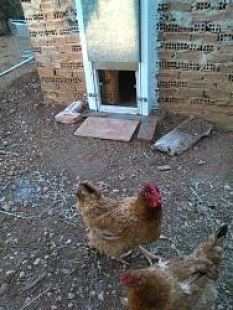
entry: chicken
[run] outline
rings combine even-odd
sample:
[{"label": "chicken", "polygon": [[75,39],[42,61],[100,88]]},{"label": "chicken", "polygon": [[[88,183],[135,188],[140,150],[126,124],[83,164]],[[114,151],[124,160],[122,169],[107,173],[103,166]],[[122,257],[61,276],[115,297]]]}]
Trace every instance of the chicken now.
[{"label": "chicken", "polygon": [[162,212],[161,195],[158,188],[149,183],[145,185],[137,197],[131,197],[119,199],[112,199],[105,196],[89,182],[85,181],[78,184],[77,191],[78,200],[76,207],[81,214],[89,231],[88,237],[90,246],[95,248],[113,258],[121,260],[126,252],[132,249],[136,246],[153,242],[159,238],[161,231]]},{"label": "chicken", "polygon": [[137,270],[128,270],[121,278],[121,283],[129,289],[129,296],[128,301],[130,310],[188,310],[192,309],[199,310],[209,310],[217,296],[217,292],[215,287],[220,265],[222,260],[223,244],[223,237],[227,235],[228,225],[223,225],[202,244],[190,255],[183,259],[176,259],[164,262],[161,261],[157,264],[145,269]]}]

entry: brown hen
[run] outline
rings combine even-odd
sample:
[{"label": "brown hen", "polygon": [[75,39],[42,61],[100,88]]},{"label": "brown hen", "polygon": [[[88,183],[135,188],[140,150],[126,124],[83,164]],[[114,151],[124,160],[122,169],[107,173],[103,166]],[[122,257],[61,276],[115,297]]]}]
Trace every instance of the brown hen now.
[{"label": "brown hen", "polygon": [[128,251],[139,245],[146,244],[156,241],[159,237],[161,232],[162,210],[160,193],[157,187],[149,183],[145,185],[137,197],[131,197],[120,199],[111,199],[105,196],[89,182],[85,181],[79,183],[77,190],[78,201],[76,207],[81,214],[89,231],[88,237],[90,246],[98,249],[99,251],[119,260],[124,256],[123,254]]},{"label": "brown hen", "polygon": [[212,234],[205,243],[201,244],[191,255],[181,260],[173,260],[165,262],[161,262],[151,267],[139,270],[130,270],[125,273],[121,279],[122,284],[129,288],[129,310],[192,310],[209,310],[217,296],[216,281],[218,278],[219,267],[222,261],[223,241],[223,237],[227,234],[228,228],[226,224],[218,229],[216,233]]}]

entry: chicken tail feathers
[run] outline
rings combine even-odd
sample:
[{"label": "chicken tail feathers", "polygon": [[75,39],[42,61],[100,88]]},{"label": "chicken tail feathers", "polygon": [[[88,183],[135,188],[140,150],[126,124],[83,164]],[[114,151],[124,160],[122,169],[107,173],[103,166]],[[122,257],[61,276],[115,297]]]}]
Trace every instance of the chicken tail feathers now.
[{"label": "chicken tail feathers", "polygon": [[84,182],[79,182],[79,183],[76,190],[76,195],[81,199],[85,197],[85,195],[90,195],[94,194],[98,199],[100,196],[100,191],[96,188],[89,182],[87,181],[82,181]]},{"label": "chicken tail feathers", "polygon": [[216,238],[217,240],[223,238],[221,237],[225,237],[228,232],[228,226],[229,225],[225,224],[223,225],[217,230],[216,234]]}]

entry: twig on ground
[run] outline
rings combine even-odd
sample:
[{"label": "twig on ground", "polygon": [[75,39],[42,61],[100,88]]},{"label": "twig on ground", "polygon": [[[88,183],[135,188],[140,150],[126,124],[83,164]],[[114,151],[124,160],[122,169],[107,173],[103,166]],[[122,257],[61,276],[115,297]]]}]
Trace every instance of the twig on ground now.
[{"label": "twig on ground", "polygon": [[26,284],[25,288],[22,288],[22,291],[26,291],[29,290],[38,284],[46,275],[46,273],[43,273],[43,274],[33,281],[27,285]]},{"label": "twig on ground", "polygon": [[50,290],[55,290],[58,288],[52,288],[51,287],[47,288],[47,289],[43,291],[34,298],[29,302],[20,308],[19,310],[21,310],[25,309],[38,299],[45,294]]},{"label": "twig on ground", "polygon": [[199,202],[203,204],[203,201],[202,200],[197,193],[193,188],[194,187],[190,186],[189,187],[194,195],[196,196],[199,201]]},{"label": "twig on ground", "polygon": [[0,150],[0,154],[2,155],[9,156],[14,156],[18,157],[20,155],[18,153],[14,152],[7,151],[3,150]]},{"label": "twig on ground", "polygon": [[10,216],[23,219],[28,219],[41,218],[44,213],[45,213],[55,206],[55,204],[59,202],[59,200],[58,200],[51,205],[51,206],[44,210],[38,215],[32,216],[24,216],[23,217],[22,212],[18,214],[16,213],[10,212],[8,211],[0,210],[0,213]]}]

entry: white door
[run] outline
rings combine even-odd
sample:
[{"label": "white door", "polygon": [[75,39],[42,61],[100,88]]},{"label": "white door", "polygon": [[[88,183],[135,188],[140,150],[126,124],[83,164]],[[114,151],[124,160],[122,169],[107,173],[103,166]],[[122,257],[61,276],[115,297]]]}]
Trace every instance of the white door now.
[{"label": "white door", "polygon": [[[96,20],[94,11],[96,8],[91,7],[87,17],[84,12],[87,1],[80,0],[76,0],[81,41],[83,49],[83,60],[87,86],[88,98],[90,109],[98,111],[118,113],[128,113],[145,115],[149,115],[148,66],[148,7],[147,0],[141,1],[139,7],[139,0],[118,0],[121,4],[126,6],[122,13],[122,24],[126,15],[127,4],[129,10],[133,11],[133,6],[137,2],[139,14],[136,23],[128,11],[127,16],[128,30],[131,26],[132,30],[125,34],[124,29],[121,35],[125,35],[126,39],[117,41],[117,36],[113,36],[114,41],[110,39],[110,44],[103,42],[103,37],[98,38],[99,29],[101,29]],[[109,19],[104,21],[106,29],[119,25],[117,22],[113,22],[114,18],[119,18],[120,14],[117,10],[116,14],[112,14]],[[102,2],[104,6],[102,10],[106,9],[106,1],[99,0],[97,1],[88,1],[94,6]],[[109,0],[108,3],[116,6],[116,0]],[[127,36],[132,40],[133,44],[128,44]],[[115,54],[118,61],[115,61]],[[102,7],[98,7],[99,12]],[[104,16],[108,16],[105,11]],[[110,33],[106,33],[107,38]],[[138,39],[134,38],[138,35]],[[125,42],[125,46],[121,44]]]}]

